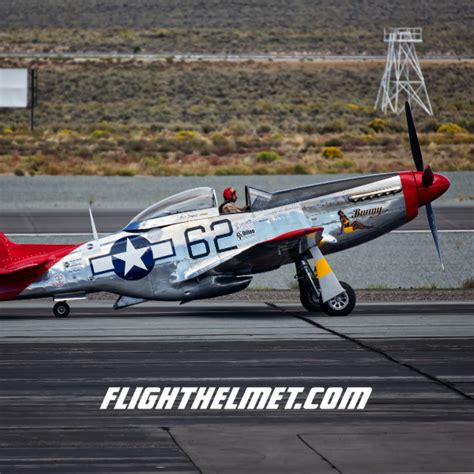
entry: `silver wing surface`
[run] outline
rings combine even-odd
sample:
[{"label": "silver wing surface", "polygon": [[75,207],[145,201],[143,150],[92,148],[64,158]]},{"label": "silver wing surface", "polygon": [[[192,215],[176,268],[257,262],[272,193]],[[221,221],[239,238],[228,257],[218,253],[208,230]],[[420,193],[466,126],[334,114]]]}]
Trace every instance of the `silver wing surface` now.
[{"label": "silver wing surface", "polygon": [[[178,281],[186,281],[208,273],[217,273],[243,275],[276,269],[283,265],[294,262],[297,257],[303,254],[313,247],[318,245],[322,239],[324,227],[308,227],[276,236],[268,240],[251,244],[231,251],[224,256],[219,255],[191,266],[182,275]],[[273,263],[269,269],[269,262]]]}]

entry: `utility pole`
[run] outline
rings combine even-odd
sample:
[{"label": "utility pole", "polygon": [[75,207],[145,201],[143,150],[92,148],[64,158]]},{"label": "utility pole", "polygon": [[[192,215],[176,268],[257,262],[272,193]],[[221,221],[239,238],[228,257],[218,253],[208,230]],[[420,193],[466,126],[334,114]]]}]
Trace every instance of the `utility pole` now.
[{"label": "utility pole", "polygon": [[35,69],[31,69],[30,72],[30,127],[32,132],[34,129],[34,110],[36,105],[37,99],[37,73]]}]

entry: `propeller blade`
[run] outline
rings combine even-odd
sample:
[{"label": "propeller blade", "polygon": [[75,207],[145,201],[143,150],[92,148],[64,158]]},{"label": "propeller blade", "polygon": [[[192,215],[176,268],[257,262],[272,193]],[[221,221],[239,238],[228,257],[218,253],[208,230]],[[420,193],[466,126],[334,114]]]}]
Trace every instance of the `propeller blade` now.
[{"label": "propeller blade", "polygon": [[423,171],[423,159],[418,139],[414,122],[409,103],[405,101],[405,109],[408,129],[411,149],[412,154],[415,165],[417,171]]},{"label": "propeller blade", "polygon": [[430,202],[425,205],[426,208],[427,216],[429,224],[434,241],[439,259],[444,272],[445,269],[441,253],[440,245],[439,241],[435,215]]},{"label": "propeller blade", "polygon": [[423,172],[422,177],[422,187],[426,188],[432,185],[434,180],[434,175],[432,171],[430,166],[428,165]]}]

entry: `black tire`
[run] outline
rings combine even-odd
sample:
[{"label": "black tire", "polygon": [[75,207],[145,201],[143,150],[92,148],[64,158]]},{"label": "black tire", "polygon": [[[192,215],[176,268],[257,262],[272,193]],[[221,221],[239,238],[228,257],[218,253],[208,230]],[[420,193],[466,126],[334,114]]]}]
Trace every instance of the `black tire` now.
[{"label": "black tire", "polygon": [[65,302],[59,302],[54,305],[53,310],[54,315],[59,318],[67,317],[70,313],[70,309],[69,305]]},{"label": "black tire", "polygon": [[353,311],[356,303],[356,295],[353,289],[350,285],[345,282],[340,281],[340,285],[344,288],[345,292],[330,300],[325,303],[321,303],[321,308],[327,315],[332,316],[345,316],[349,314]]},{"label": "black tire", "polygon": [[300,282],[300,300],[302,305],[307,311],[312,312],[321,312],[321,308],[319,296],[316,293],[312,287],[305,282]]}]

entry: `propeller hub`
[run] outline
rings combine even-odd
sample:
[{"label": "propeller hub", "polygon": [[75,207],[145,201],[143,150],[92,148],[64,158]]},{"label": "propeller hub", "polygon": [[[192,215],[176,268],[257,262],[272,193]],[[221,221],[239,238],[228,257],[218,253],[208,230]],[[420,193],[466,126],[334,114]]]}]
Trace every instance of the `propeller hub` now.
[{"label": "propeller hub", "polygon": [[443,175],[436,173],[432,173],[432,179],[427,180],[426,172],[413,172],[417,187],[418,199],[418,206],[420,207],[435,200],[447,191],[450,186],[450,181]]}]

